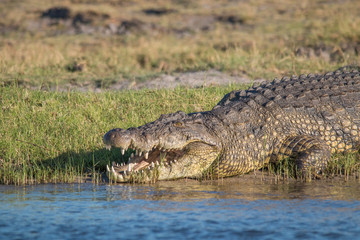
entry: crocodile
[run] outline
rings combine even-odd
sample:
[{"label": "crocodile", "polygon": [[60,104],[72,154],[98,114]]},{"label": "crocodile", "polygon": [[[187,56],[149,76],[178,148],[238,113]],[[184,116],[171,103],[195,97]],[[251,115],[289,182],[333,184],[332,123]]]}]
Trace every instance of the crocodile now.
[{"label": "crocodile", "polygon": [[344,71],[338,70],[322,74],[295,75],[256,84],[246,90],[238,90],[227,93],[212,110],[187,114],[181,111],[161,115],[159,119],[138,127],[125,129],[115,128],[106,133],[103,138],[106,148],[116,147],[121,148],[122,155],[129,149],[133,149],[127,164],[114,163],[106,168],[108,175],[117,182],[168,180],[182,178],[202,178],[209,176],[220,178],[244,174],[261,168],[272,162],[287,158],[293,162],[300,176],[315,176],[324,171],[333,153],[355,151],[359,149],[360,113],[360,74],[358,70]]}]

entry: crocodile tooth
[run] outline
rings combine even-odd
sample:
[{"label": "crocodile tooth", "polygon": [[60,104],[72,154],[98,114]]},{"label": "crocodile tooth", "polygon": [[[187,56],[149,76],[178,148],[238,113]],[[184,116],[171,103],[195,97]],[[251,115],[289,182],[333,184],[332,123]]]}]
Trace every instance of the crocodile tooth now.
[{"label": "crocodile tooth", "polygon": [[149,153],[150,152],[145,152],[145,154],[144,154],[146,161],[148,159]]},{"label": "crocodile tooth", "polygon": [[136,149],[135,154],[137,157],[139,154],[139,153],[138,149]]},{"label": "crocodile tooth", "polygon": [[[121,181],[124,180],[121,174],[118,174],[115,170],[113,166],[112,165],[111,169],[112,174],[117,178],[119,178]],[[108,172],[110,173],[110,169],[108,165],[106,167]]]},{"label": "crocodile tooth", "polygon": [[124,180],[124,176],[123,178],[122,174],[116,174],[117,177],[120,178],[121,182],[122,181]]},{"label": "crocodile tooth", "polygon": [[112,172],[114,176],[122,181],[123,180],[125,179],[123,177],[122,174],[117,173],[112,166]]},{"label": "crocodile tooth", "polygon": [[154,168],[155,165],[153,161],[151,164],[152,169],[153,168]]},{"label": "crocodile tooth", "polygon": [[111,149],[111,145],[106,145],[105,148],[110,151]]},{"label": "crocodile tooth", "polygon": [[[117,173],[113,167],[112,166],[111,170],[115,177],[119,179],[121,180],[119,181],[123,181],[124,179],[122,175],[122,174]],[[107,165],[107,169],[110,171],[109,167]]]},{"label": "crocodile tooth", "polygon": [[123,149],[125,148],[121,149],[121,154],[124,155],[125,153],[125,149]]},{"label": "crocodile tooth", "polygon": [[156,161],[156,165],[159,165],[159,163],[160,162]]},{"label": "crocodile tooth", "polygon": [[133,154],[132,152],[130,157],[133,158],[134,158],[134,152]]},{"label": "crocodile tooth", "polygon": [[139,156],[142,156],[142,151],[140,151],[139,154]]}]

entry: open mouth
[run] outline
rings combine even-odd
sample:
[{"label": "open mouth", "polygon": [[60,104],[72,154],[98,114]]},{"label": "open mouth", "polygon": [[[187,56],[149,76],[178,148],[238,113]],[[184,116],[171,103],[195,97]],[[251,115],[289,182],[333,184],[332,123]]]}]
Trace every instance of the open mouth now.
[{"label": "open mouth", "polygon": [[[185,152],[184,150],[180,150],[172,149],[170,150],[154,148],[154,149],[148,152],[143,152],[140,150],[135,150],[130,156],[128,163],[118,164],[113,162],[111,167],[107,166],[107,172],[111,174],[115,177],[117,181],[126,181],[133,175],[139,173],[144,173],[144,171],[151,171],[158,168],[167,167],[171,168],[177,161]],[[122,148],[122,154],[125,155],[125,150]],[[106,146],[107,150],[111,147]]]}]

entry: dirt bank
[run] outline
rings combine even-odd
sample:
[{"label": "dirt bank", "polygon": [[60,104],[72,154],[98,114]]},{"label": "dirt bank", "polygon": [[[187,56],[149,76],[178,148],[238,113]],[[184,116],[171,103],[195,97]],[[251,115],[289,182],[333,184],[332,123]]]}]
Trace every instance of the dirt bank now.
[{"label": "dirt bank", "polygon": [[144,81],[138,80],[130,80],[124,79],[105,85],[103,85],[101,81],[87,82],[81,84],[79,83],[68,83],[63,86],[53,87],[43,87],[42,90],[61,91],[72,91],[89,92],[87,91],[95,92],[99,92],[112,90],[116,91],[125,90],[154,89],[158,89],[162,88],[171,89],[178,87],[187,87],[192,88],[238,84],[251,84],[255,82],[264,81],[264,79],[256,79],[254,80],[247,77],[239,76],[232,76],[216,70],[211,70],[207,71],[177,73],[169,75],[168,74],[164,74],[149,80]]}]

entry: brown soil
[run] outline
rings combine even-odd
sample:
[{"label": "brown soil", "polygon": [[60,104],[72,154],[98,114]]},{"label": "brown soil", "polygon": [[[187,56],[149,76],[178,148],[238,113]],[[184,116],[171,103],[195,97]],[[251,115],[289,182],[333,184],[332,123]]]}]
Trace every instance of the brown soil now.
[{"label": "brown soil", "polygon": [[58,91],[72,91],[89,92],[87,91],[95,92],[99,92],[113,90],[117,91],[122,90],[156,89],[172,89],[178,87],[185,87],[192,88],[238,84],[248,84],[250,85],[256,82],[264,81],[264,79],[259,79],[253,80],[247,77],[233,76],[221,72],[216,70],[208,70],[210,71],[189,72],[172,74],[172,75],[163,74],[150,80],[142,81],[136,80],[132,81],[124,79],[113,83],[109,85],[103,86],[101,82],[86,82],[82,84],[78,83],[69,83],[64,86],[58,88],[54,87],[47,88],[47,87],[42,88],[43,90]]}]

